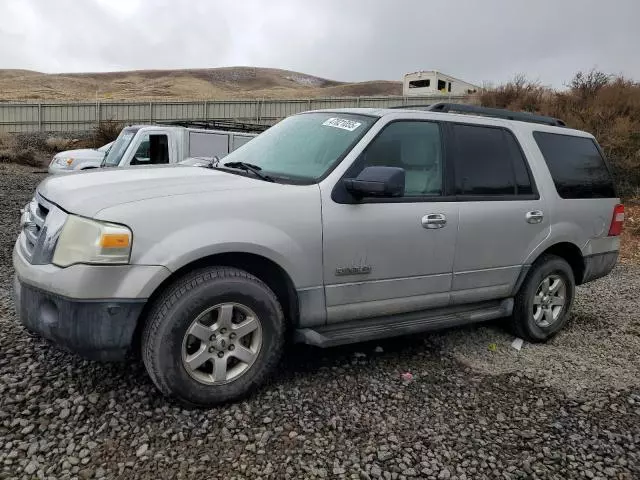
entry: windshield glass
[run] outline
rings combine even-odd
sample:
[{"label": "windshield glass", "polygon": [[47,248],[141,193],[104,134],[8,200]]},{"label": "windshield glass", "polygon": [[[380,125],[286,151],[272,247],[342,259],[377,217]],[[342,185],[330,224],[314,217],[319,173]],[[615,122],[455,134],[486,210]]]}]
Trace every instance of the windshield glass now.
[{"label": "windshield glass", "polygon": [[222,165],[237,162],[249,163],[260,167],[264,173],[276,179],[288,179],[300,181],[316,181],[332,168],[356,144],[375,122],[379,118],[352,114],[323,112],[296,115],[285,119],[225,157]]},{"label": "windshield glass", "polygon": [[108,154],[104,157],[103,165],[108,166],[118,166],[127,148],[138,130],[137,128],[124,128],[109,150]]}]

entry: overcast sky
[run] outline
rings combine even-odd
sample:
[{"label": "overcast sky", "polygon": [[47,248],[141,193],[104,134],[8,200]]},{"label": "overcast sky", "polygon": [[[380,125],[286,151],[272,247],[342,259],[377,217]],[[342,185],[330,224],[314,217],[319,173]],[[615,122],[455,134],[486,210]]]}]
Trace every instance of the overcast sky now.
[{"label": "overcast sky", "polygon": [[268,0],[0,0],[0,68],[18,68],[49,72],[75,72],[150,69],[194,68],[246,65],[289,69],[342,81],[357,81],[378,79],[399,80],[405,72],[436,69],[475,83],[506,81],[519,72],[559,88],[579,70],[599,69],[640,79],[640,0]]}]

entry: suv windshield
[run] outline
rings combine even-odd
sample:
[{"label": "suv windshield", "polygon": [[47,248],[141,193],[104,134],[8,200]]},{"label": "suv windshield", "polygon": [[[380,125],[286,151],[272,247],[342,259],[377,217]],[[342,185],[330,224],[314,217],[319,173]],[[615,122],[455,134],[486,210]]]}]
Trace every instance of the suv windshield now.
[{"label": "suv windshield", "polygon": [[378,119],[377,117],[333,112],[321,112],[296,115],[285,119],[225,157],[223,165],[239,162],[251,164],[261,168],[264,173],[276,180],[281,179],[308,182],[314,182],[321,178],[339,161],[344,157]]},{"label": "suv windshield", "polygon": [[123,129],[109,150],[103,161],[103,166],[108,166],[113,167],[118,166],[126,150],[139,129],[134,127],[128,127]]}]

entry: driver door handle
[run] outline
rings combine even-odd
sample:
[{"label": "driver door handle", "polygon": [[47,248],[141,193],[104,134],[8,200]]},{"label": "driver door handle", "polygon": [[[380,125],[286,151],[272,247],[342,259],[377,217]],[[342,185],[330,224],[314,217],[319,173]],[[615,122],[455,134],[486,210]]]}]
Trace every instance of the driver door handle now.
[{"label": "driver door handle", "polygon": [[544,217],[543,212],[539,210],[535,210],[533,211],[527,212],[525,216],[527,222],[531,224],[538,224],[542,222]]},{"label": "driver door handle", "polygon": [[424,228],[429,229],[436,229],[443,228],[446,224],[446,216],[443,214],[437,213],[439,214],[428,214],[422,217],[421,223]]}]

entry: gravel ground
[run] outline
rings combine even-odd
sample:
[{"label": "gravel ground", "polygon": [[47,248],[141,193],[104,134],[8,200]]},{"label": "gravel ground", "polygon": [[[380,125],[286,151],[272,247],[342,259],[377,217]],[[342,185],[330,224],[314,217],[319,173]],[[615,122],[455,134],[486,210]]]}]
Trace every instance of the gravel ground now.
[{"label": "gravel ground", "polygon": [[[509,346],[513,339],[496,326],[469,327],[436,334],[332,349],[290,348],[274,381],[247,401],[207,411],[187,411],[159,396],[139,363],[101,364],[85,361],[30,336],[17,324],[10,294],[11,252],[17,232],[18,209],[27,202],[41,176],[28,169],[0,164],[0,478],[195,478],[374,478],[395,479],[640,478],[640,318],[639,311],[640,267],[620,265],[611,276],[580,289],[572,321],[565,331],[547,345],[525,345],[519,353]],[[411,381],[400,377],[411,371]]]}]

